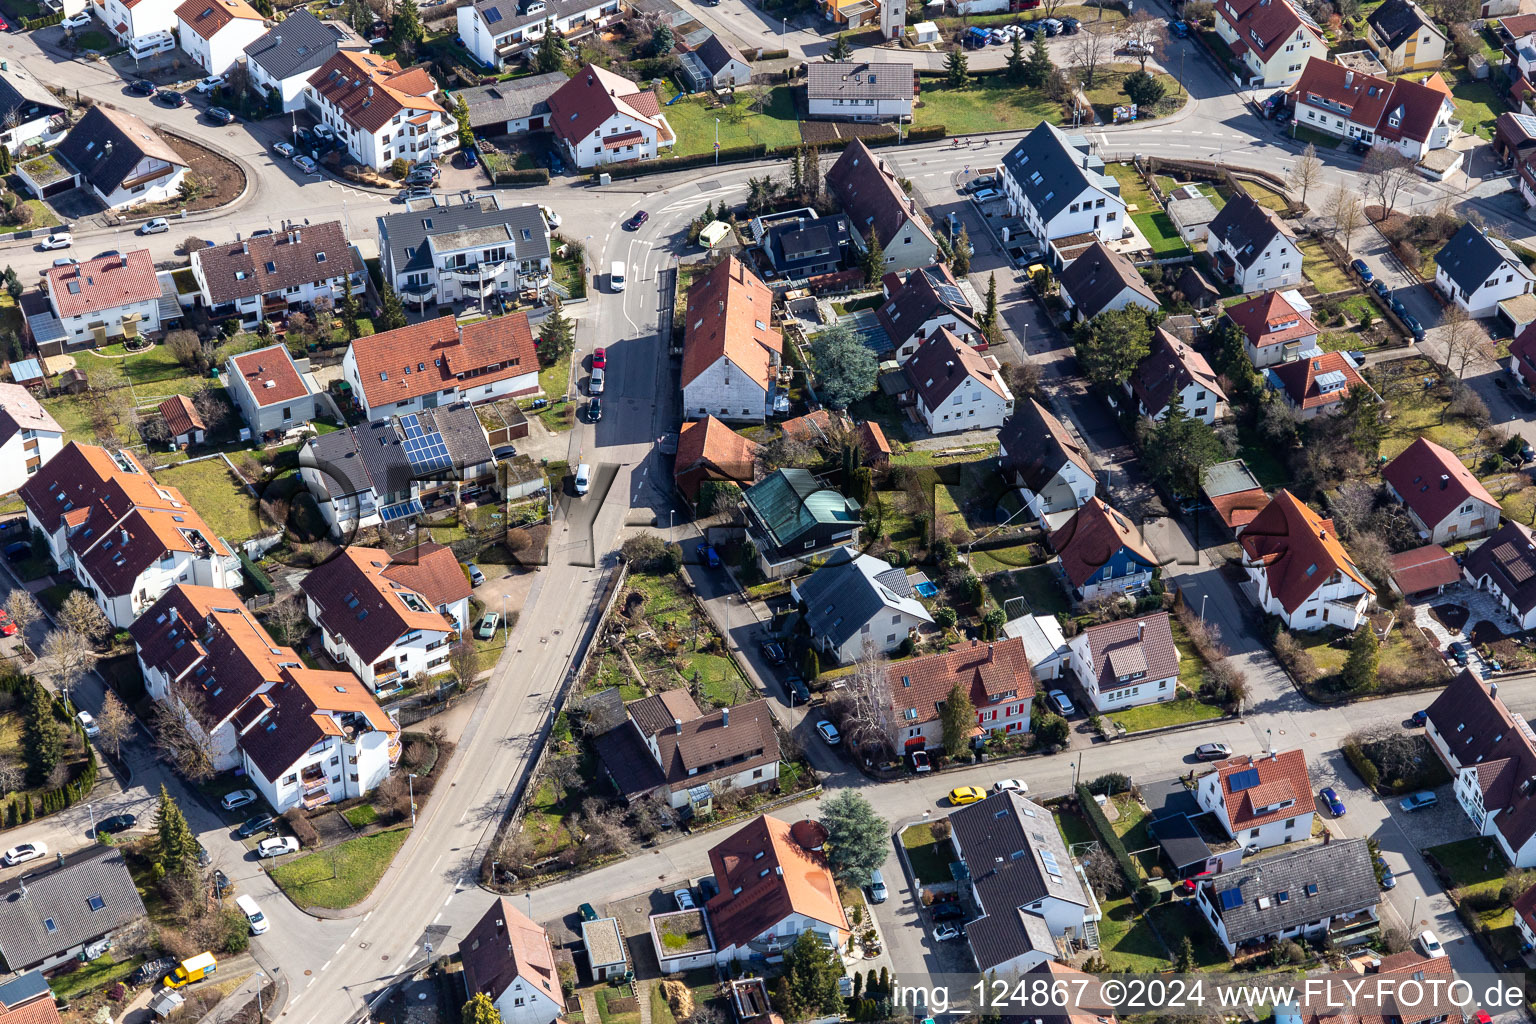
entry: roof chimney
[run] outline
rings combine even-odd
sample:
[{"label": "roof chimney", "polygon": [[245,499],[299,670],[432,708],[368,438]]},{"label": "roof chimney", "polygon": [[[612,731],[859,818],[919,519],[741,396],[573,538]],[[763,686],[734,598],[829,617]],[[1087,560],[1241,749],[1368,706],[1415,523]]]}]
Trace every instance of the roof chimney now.
[{"label": "roof chimney", "polygon": [[274,38],[276,39],[274,44],[275,48],[280,48],[282,44],[282,40],[283,38],[281,34],[276,34]]},{"label": "roof chimney", "polygon": [[1490,699],[1497,699],[1498,691],[1498,686],[1497,682],[1490,683]]},{"label": "roof chimney", "polygon": [[249,254],[249,246],[247,241],[242,241],[241,245],[243,254]]},{"label": "roof chimney", "polygon": [[120,267],[125,268],[127,267],[127,260],[126,255],[119,253],[120,263]]},{"label": "roof chimney", "polygon": [[1354,76],[1354,70],[1347,70],[1344,82],[1344,87],[1347,89],[1352,87]]},{"label": "roof chimney", "polygon": [[729,707],[722,708],[722,728],[728,728],[729,722],[729,715],[730,711]]},{"label": "roof chimney", "polygon": [[994,659],[994,645],[989,643],[987,660],[990,664]]},{"label": "roof chimney", "polygon": [[674,717],[673,721],[674,729],[677,734],[681,734],[682,730],[682,719]]},{"label": "roof chimney", "polygon": [[1144,637],[1145,622],[1142,620],[1137,622],[1137,641],[1141,642]]},{"label": "roof chimney", "polygon": [[1443,473],[1440,477],[1440,485],[1442,490],[1447,489],[1449,481],[1449,476]]}]

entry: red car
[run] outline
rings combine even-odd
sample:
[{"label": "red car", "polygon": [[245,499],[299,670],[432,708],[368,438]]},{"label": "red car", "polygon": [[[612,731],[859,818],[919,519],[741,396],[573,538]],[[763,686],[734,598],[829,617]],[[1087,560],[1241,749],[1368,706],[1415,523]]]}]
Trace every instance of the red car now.
[{"label": "red car", "polygon": [[0,609],[0,636],[8,637],[14,635],[17,631],[17,626],[6,611]]},{"label": "red car", "polygon": [[3,17],[0,17],[0,31],[4,31],[9,30],[9,26],[10,27]]},{"label": "red car", "polygon": [[591,359],[591,365],[593,369],[606,369],[606,350],[603,346],[594,349]]}]

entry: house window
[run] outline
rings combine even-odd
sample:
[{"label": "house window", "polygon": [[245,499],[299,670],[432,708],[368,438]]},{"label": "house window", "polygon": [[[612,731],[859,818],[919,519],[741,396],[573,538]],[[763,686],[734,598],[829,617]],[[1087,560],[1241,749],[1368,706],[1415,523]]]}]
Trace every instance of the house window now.
[{"label": "house window", "polygon": [[1257,838],[1260,833],[1260,829],[1255,828],[1250,831],[1250,838]]}]

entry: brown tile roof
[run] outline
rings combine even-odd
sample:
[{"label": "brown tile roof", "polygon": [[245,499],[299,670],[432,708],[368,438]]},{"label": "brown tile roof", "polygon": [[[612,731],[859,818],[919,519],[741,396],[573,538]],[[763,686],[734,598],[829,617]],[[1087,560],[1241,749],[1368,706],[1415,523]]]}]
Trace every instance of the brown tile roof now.
[{"label": "brown tile roof", "polygon": [[[1516,721],[1507,708],[1471,670],[1463,670],[1431,703],[1426,714],[1435,731],[1450,745],[1451,754],[1461,767],[1477,766],[1484,807],[1493,818],[1493,823],[1514,850],[1520,850],[1536,833],[1536,787],[1525,787],[1523,783],[1536,775],[1536,746],[1525,727]],[[1482,768],[1494,769],[1485,775]]]},{"label": "brown tile roof", "polygon": [[1032,397],[1015,402],[1014,414],[1004,423],[998,435],[1004,452],[1003,467],[1021,476],[1025,485],[1032,490],[1040,490],[1068,463],[1075,465],[1091,480],[1094,475],[1084,450],[1076,443],[1058,418]]},{"label": "brown tile roof", "polygon": [[1101,240],[1095,239],[1061,271],[1059,282],[1061,289],[1067,293],[1083,316],[1090,319],[1102,311],[1126,289],[1132,290],[1144,301],[1140,304],[1150,309],[1158,309],[1162,304],[1127,256],[1109,249]]},{"label": "brown tile roof", "polygon": [[1064,573],[1074,587],[1081,587],[1122,548],[1149,568],[1157,565],[1157,559],[1128,518],[1095,496],[1082,505],[1064,525],[1051,534],[1050,543],[1059,556]]},{"label": "brown tile roof", "polygon": [[[382,549],[363,547],[347,547],[329,561],[311,571],[302,581],[301,588],[320,609],[320,626],[341,637],[366,662],[371,662],[394,644],[402,635],[413,630],[450,633],[450,623],[413,590],[383,576],[392,557]],[[412,598],[422,601],[426,610],[416,610],[405,602]]]},{"label": "brown tile roof", "polygon": [[882,280],[883,289],[888,298],[876,308],[876,317],[897,349],[914,337],[920,337],[925,324],[935,318],[951,315],[971,333],[979,334],[981,329],[975,318],[975,311],[958,287],[958,283],[946,265],[938,264],[928,267],[914,269],[904,276],[894,273],[886,274]]},{"label": "brown tile roof", "polygon": [[26,430],[62,433],[62,428],[32,394],[23,386],[10,383],[0,383],[0,445],[17,433]]},{"label": "brown tile roof", "polygon": [[1248,559],[1264,567],[1270,590],[1288,613],[1295,610],[1336,572],[1345,573],[1372,594],[1374,589],[1350,558],[1338,538],[1331,519],[1324,519],[1283,488],[1273,496],[1268,505],[1256,515],[1238,539]]},{"label": "brown tile roof", "polygon": [[936,242],[914,201],[862,140],[855,139],[845,150],[825,176],[826,185],[839,198],[855,229],[864,237],[873,229],[883,246],[889,246],[902,226],[911,222],[927,241]]},{"label": "brown tile roof", "polygon": [[1305,313],[1295,309],[1282,295],[1280,291],[1271,291],[1259,296],[1226,308],[1225,315],[1242,330],[1255,349],[1318,335],[1318,329]]},{"label": "brown tile roof", "polygon": [[286,346],[278,344],[232,357],[236,371],[258,406],[267,407],[293,401],[308,394],[308,390],[298,371]]},{"label": "brown tile roof", "polygon": [[1536,604],[1536,531],[1515,520],[1508,520],[1479,546],[1464,556],[1465,574],[1474,581],[1486,576],[1524,617]]},{"label": "brown tile roof", "polygon": [[557,1008],[563,1012],[565,1003],[550,941],[546,932],[531,920],[504,897],[497,897],[481,918],[458,944],[469,993],[486,993],[494,1002],[518,979],[552,1000]]},{"label": "brown tile roof", "polygon": [[140,576],[168,552],[229,554],[228,550],[195,510],[183,502],[182,507],[136,507],[108,525],[109,514],[91,517],[106,527],[88,537],[84,534],[93,528],[89,519],[85,528],[70,537],[71,546],[75,549],[80,562],[106,594],[117,596],[131,593]]},{"label": "brown tile roof", "polygon": [[1169,405],[1173,396],[1192,384],[1209,392],[1217,403],[1226,401],[1226,396],[1205,357],[1172,335],[1162,326],[1155,333],[1149,352],[1131,375],[1129,383],[1133,393],[1151,415],[1157,415]]},{"label": "brown tile roof", "polygon": [[384,577],[419,593],[433,606],[450,605],[471,595],[472,587],[453,551],[443,545],[428,541],[423,541],[394,554],[390,563],[381,573]]},{"label": "brown tile roof", "polygon": [[1525,923],[1527,928],[1536,934],[1536,884],[1520,894],[1513,903],[1513,910],[1517,918]]},{"label": "brown tile roof", "polygon": [[[1443,81],[1433,82],[1440,76],[1434,75],[1429,82],[1421,84],[1405,78],[1394,79],[1392,93],[1377,129],[1379,135],[1390,140],[1405,138],[1418,142],[1426,142],[1429,138],[1443,106],[1452,100]],[[1396,117],[1400,124],[1394,127],[1391,122]]]},{"label": "brown tile roof", "polygon": [[718,710],[684,721],[680,730],[674,725],[655,734],[663,773],[672,788],[703,784],[754,768],[776,763],[779,758],[779,745],[767,701],[758,700]]},{"label": "brown tile roof", "polygon": [[1536,14],[1517,14],[1499,19],[1500,26],[1512,37],[1517,39],[1522,36],[1536,31]]},{"label": "brown tile roof", "polygon": [[[171,167],[187,167],[187,161],[164,139],[139,118],[126,111],[97,104],[89,109],[55,150],[55,154],[80,173],[86,182],[107,196],[131,180],[144,159],[163,161]],[[119,26],[119,35],[126,31],[126,26]]]},{"label": "brown tile roof", "polygon": [[136,504],[156,505],[179,499],[179,492],[159,487],[136,457],[126,449],[111,453],[98,446],[71,441],[20,488],[19,495],[46,532],[53,533],[59,528],[61,518],[67,520],[70,527],[79,527],[97,510],[115,512],[115,518],[126,514]]},{"label": "brown tile roof", "polygon": [[313,670],[302,667],[284,667],[282,680],[266,691],[261,709],[240,731],[238,745],[268,779],[275,780],[288,772],[310,749],[328,737],[346,737],[350,731],[396,733],[400,730],[381,709],[367,686],[349,672]]},{"label": "brown tile roof", "polygon": [[791,824],[764,814],[710,850],[710,862],[720,891],[707,905],[718,948],[743,945],[795,913],[847,932],[848,925],[834,879],[821,854],[800,847],[791,836]]},{"label": "brown tile roof", "polygon": [[176,9],[176,17],[195,34],[205,40],[210,40],[227,25],[236,20],[250,20],[260,24],[263,20],[262,16],[243,0],[187,0]]},{"label": "brown tile roof", "polygon": [[1225,524],[1235,532],[1245,528],[1268,502],[1267,495],[1261,487],[1210,497],[1212,507]]},{"label": "brown tile roof", "polygon": [[674,689],[660,692],[630,703],[625,707],[629,716],[643,735],[649,738],[664,730],[675,729],[677,721],[690,722],[703,717],[703,713],[685,689]]},{"label": "brown tile roof", "polygon": [[784,420],[780,424],[780,429],[785,436],[804,444],[814,445],[829,439],[835,423],[840,422],[838,414],[826,409],[818,409],[804,415]]},{"label": "brown tile roof", "polygon": [[1085,630],[1091,661],[1097,672],[1099,691],[1106,692],[1116,688],[1120,676],[1142,671],[1149,682],[1179,676],[1179,654],[1172,635],[1168,612],[1158,612],[1143,617],[1118,620],[1090,627]]},{"label": "brown tile roof", "polygon": [[343,50],[337,53],[308,79],[308,85],[337,108],[346,121],[372,134],[383,128],[401,110],[445,112],[443,107],[430,98],[438,88],[421,68],[402,70],[397,62],[372,53]]},{"label": "brown tile roof", "polygon": [[1480,501],[1498,510],[1500,505],[1477,478],[1454,453],[1421,436],[1380,471],[1382,477],[1431,530],[1468,501]]},{"label": "brown tile roof", "polygon": [[[1293,817],[1313,810],[1312,789],[1304,752],[1298,749],[1255,758],[1244,754],[1221,762],[1214,766],[1219,776],[1220,793],[1233,831],[1256,827],[1272,821]],[[1233,777],[1251,768],[1258,770],[1258,786],[1240,790],[1233,790]],[[1295,802],[1291,806],[1263,813],[1256,810],[1289,799]]]},{"label": "brown tile roof", "polygon": [[640,88],[637,84],[611,71],[589,64],[552,94],[547,101],[551,111],[550,126],[556,134],[574,145],[586,139],[613,115],[629,116],[646,123],[660,132],[659,105],[653,93]]},{"label": "brown tile roof", "polygon": [[696,499],[700,485],[706,480],[724,480],[746,487],[754,483],[758,456],[762,446],[739,434],[712,415],[702,420],[687,421],[682,426],[678,440],[674,475],[677,488],[690,500]]},{"label": "brown tile roof", "polygon": [[189,434],[196,430],[206,430],[206,425],[190,399],[183,395],[177,394],[159,404],[158,410],[165,421],[173,437]]},{"label": "brown tile roof", "polygon": [[861,421],[858,425],[859,438],[867,461],[874,465],[882,465],[888,462],[892,453],[889,443],[879,422],[872,421]]},{"label": "brown tile roof", "polygon": [[1461,578],[1461,566],[1442,546],[1430,544],[1391,556],[1392,577],[1403,594],[1411,594],[1453,584]]},{"label": "brown tile roof", "polygon": [[996,364],[970,346],[961,341],[946,329],[940,328],[938,332],[923,342],[903,366],[909,383],[930,410],[935,410],[946,401],[970,378],[1005,401],[1012,398]]},{"label": "brown tile roof", "polygon": [[160,287],[149,250],[139,249],[117,256],[104,256],[68,266],[47,268],[45,277],[50,295],[60,317],[69,317],[104,311],[159,298]]},{"label": "brown tile roof", "polygon": [[[1342,352],[1330,351],[1310,358],[1300,359],[1270,367],[1268,371],[1273,374],[1292,403],[1300,409],[1320,408],[1342,402],[1356,386],[1364,386],[1365,382],[1349,359]],[[1318,385],[1318,377],[1335,372],[1343,374],[1343,387],[1324,392]]]},{"label": "brown tile roof", "polygon": [[368,406],[379,406],[406,401],[458,384],[460,380],[482,385],[537,371],[537,353],[526,313],[521,311],[459,327],[450,315],[354,340],[351,349]]},{"label": "brown tile roof", "polygon": [[723,357],[763,388],[768,388],[783,350],[782,333],[772,325],[772,291],[736,256],[729,256],[688,289],[681,385],[685,387]]},{"label": "brown tile roof", "polygon": [[[1297,31],[1306,29],[1320,44],[1324,42],[1322,34],[1296,11],[1287,0],[1224,0],[1216,12],[1233,27],[1242,49],[1254,48],[1266,62],[1284,45],[1294,40]],[[1228,4],[1237,11],[1235,19],[1227,11]],[[1239,47],[1233,46],[1234,52],[1240,52]],[[1255,43],[1254,34],[1259,38]]]},{"label": "brown tile roof", "polygon": [[939,720],[938,707],[957,683],[966,689],[974,706],[980,710],[1008,693],[1026,701],[1032,699],[1036,689],[1022,639],[1003,640],[984,645],[974,638],[969,645],[938,653],[903,660],[889,665],[885,675],[894,710],[902,724],[923,723]]},{"label": "brown tile roof", "polygon": [[[213,305],[219,305],[303,285],[322,282],[364,269],[346,238],[340,221],[327,222],[293,227],[286,231],[198,250],[192,254],[194,269],[200,269]],[[198,4],[212,0],[193,0]]]},{"label": "brown tile roof", "polygon": [[1291,92],[1299,102],[1313,97],[1333,103],[1336,110],[1342,108],[1349,120],[1374,128],[1380,121],[1389,99],[1393,83],[1386,78],[1348,69],[1322,58],[1310,57],[1300,77]]}]

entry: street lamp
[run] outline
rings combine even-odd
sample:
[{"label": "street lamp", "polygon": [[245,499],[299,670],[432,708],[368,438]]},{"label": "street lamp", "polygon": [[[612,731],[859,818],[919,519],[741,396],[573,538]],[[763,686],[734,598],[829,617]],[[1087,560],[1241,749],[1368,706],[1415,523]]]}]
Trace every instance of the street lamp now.
[{"label": "street lamp", "polygon": [[718,168],[720,147],[719,140],[719,128],[720,120],[717,116],[715,119],[715,140],[714,144],[715,156],[715,164]]},{"label": "street lamp", "polygon": [[262,992],[263,982],[267,976],[261,970],[257,970],[254,975],[259,979],[257,985],[258,1015],[259,1020],[264,1018],[264,1010],[262,1000]]},{"label": "street lamp", "polygon": [[787,27],[787,18],[781,18],[781,40],[784,36],[786,27]]},{"label": "street lamp", "polygon": [[91,823],[91,834],[94,839],[96,836],[96,825],[94,815],[94,810],[93,803],[88,802],[87,806],[90,813]]},{"label": "street lamp", "polygon": [[1206,602],[1209,596],[1207,591],[1207,593],[1202,594],[1202,599],[1200,615],[1203,623],[1205,620],[1205,612]]}]

